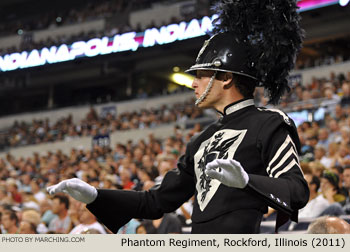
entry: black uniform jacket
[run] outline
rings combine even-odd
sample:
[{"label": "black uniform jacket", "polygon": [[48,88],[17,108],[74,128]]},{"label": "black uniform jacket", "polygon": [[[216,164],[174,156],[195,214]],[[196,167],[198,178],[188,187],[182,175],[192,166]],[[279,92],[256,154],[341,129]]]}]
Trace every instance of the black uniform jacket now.
[{"label": "black uniform jacket", "polygon": [[[103,223],[112,231],[115,232],[132,218],[155,219],[159,218],[165,213],[171,212],[177,209],[195,193],[195,198],[192,219],[193,224],[209,222],[236,210],[256,210],[262,213],[266,212],[268,205],[278,211],[277,228],[290,218],[296,222],[298,210],[307,203],[309,196],[308,187],[299,165],[298,154],[300,147],[300,143],[294,123],[288,116],[279,110],[260,108],[256,108],[252,99],[247,99],[227,106],[221,119],[196,136],[188,143],[186,153],[179,160],[177,168],[167,173],[161,184],[148,191],[140,192],[116,190],[98,190],[98,195],[95,201],[87,205],[88,209]],[[239,161],[249,176],[248,185],[243,189],[227,187],[216,180],[208,177],[204,172],[206,164],[215,159],[234,159]],[[200,232],[212,233],[211,228]],[[238,221],[232,225],[246,225]],[[225,229],[220,232],[225,233]]]}]

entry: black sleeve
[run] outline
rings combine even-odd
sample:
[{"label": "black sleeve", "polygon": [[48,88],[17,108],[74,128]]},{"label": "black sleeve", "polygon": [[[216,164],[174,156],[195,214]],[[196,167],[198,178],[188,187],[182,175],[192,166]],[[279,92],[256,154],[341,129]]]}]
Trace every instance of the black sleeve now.
[{"label": "black sleeve", "polygon": [[167,173],[162,181],[161,185],[156,186],[148,191],[138,192],[134,191],[114,190],[108,190],[98,189],[98,195],[95,201],[87,205],[87,208],[108,228],[115,233],[132,218],[153,219],[158,219],[165,213],[174,211],[190,198],[194,193],[195,187],[193,175],[193,167],[190,156],[187,154],[179,158],[178,167]]},{"label": "black sleeve", "polygon": [[300,167],[298,155],[299,141],[294,124],[288,124],[280,120],[280,118],[273,116],[261,128],[257,142],[257,146],[261,153],[261,157],[263,161],[266,172],[266,176],[250,174],[248,186],[251,189],[267,202],[267,204],[278,211],[277,223],[276,228],[284,224],[290,217],[293,221],[297,221],[298,209],[304,207],[308,201],[309,197],[309,190]]}]

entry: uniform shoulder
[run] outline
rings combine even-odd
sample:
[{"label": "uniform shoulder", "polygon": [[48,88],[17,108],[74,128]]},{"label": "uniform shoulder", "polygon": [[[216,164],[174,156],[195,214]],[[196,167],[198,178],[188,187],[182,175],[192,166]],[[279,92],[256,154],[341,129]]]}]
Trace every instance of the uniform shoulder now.
[{"label": "uniform shoulder", "polygon": [[259,113],[261,117],[265,118],[265,120],[267,120],[271,118],[275,118],[283,122],[289,126],[293,126],[293,124],[294,124],[292,120],[286,113],[281,110],[274,108],[257,107],[257,110],[261,113]]}]

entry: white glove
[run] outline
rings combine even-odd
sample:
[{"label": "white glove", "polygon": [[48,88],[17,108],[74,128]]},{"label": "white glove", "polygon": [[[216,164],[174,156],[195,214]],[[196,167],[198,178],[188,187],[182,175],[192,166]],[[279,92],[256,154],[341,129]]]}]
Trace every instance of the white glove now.
[{"label": "white glove", "polygon": [[66,193],[75,199],[84,203],[88,204],[92,202],[96,199],[97,195],[97,191],[96,188],[79,179],[75,178],[73,178],[71,179],[64,180],[57,184],[49,187],[48,186],[47,190],[51,196],[52,195],[59,192],[63,192]]},{"label": "white glove", "polygon": [[210,177],[219,181],[223,184],[230,187],[238,188],[242,189],[248,184],[249,178],[248,174],[245,171],[239,162],[235,160],[227,159],[216,159],[206,165],[205,173]]}]

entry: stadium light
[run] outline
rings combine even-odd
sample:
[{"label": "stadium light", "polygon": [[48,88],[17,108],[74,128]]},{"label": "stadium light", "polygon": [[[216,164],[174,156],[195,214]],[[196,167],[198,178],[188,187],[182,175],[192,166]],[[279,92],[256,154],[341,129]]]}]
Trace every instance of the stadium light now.
[{"label": "stadium light", "polygon": [[344,7],[349,3],[349,0],[339,0],[339,4]]},{"label": "stadium light", "polygon": [[172,74],[171,78],[173,82],[179,85],[185,86],[192,89],[192,84],[194,77],[188,74],[182,73],[175,73],[173,74]]}]

